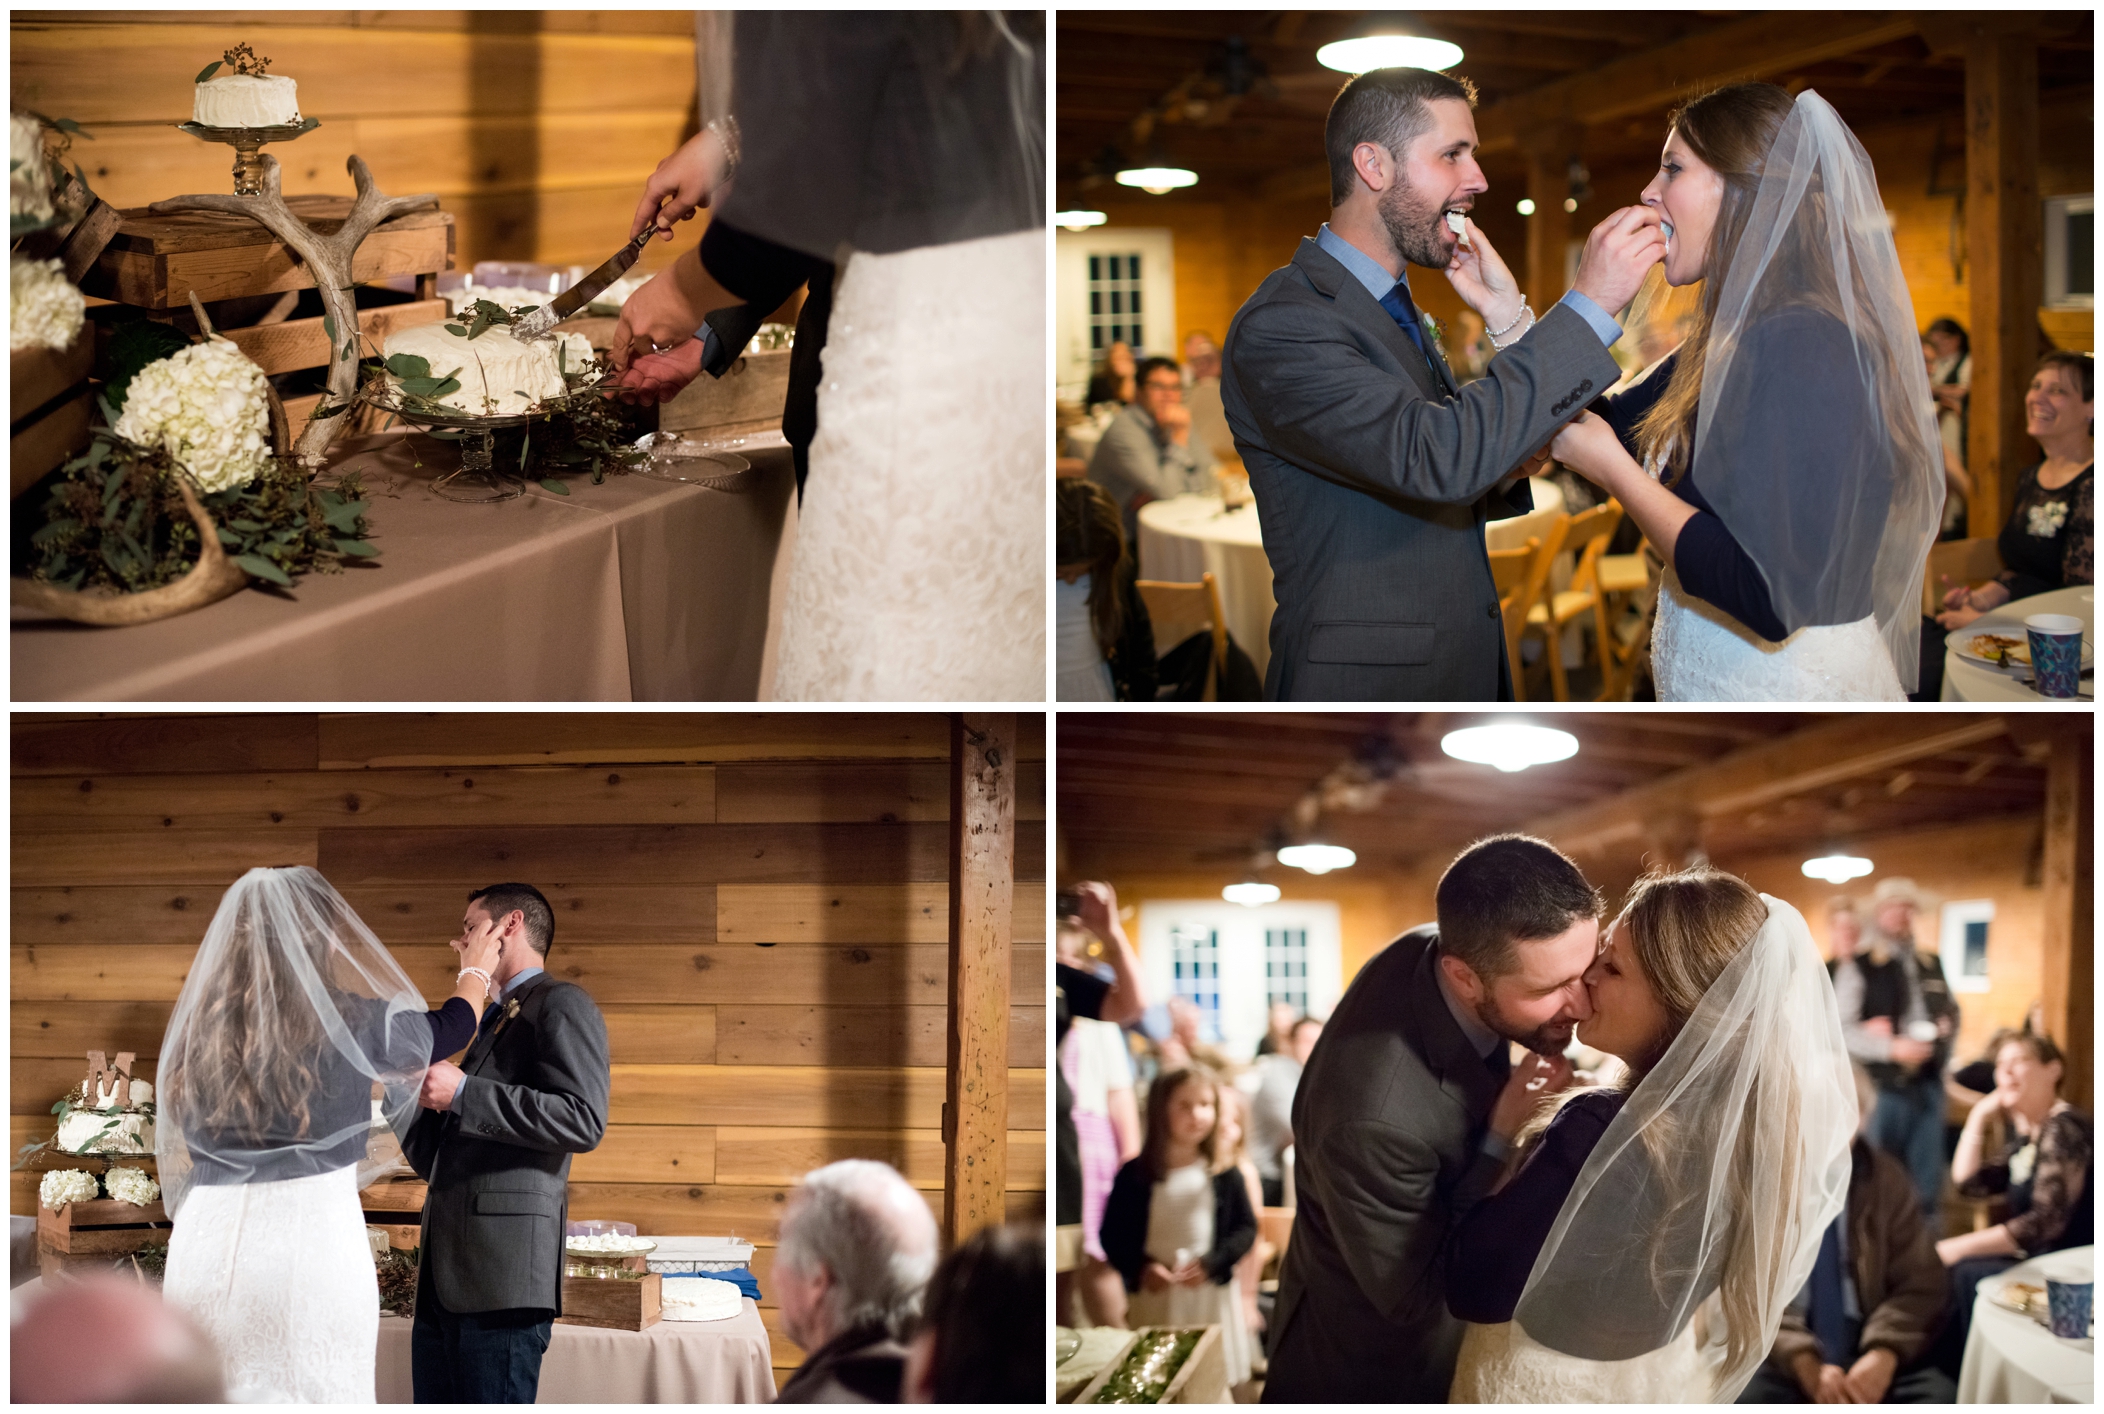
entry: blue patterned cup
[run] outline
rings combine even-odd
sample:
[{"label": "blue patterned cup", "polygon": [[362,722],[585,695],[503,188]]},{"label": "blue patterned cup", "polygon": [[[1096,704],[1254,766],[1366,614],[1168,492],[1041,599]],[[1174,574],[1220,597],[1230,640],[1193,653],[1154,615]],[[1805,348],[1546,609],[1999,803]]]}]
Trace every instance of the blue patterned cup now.
[{"label": "blue patterned cup", "polygon": [[2045,1282],[2047,1290],[2050,1328],[2056,1336],[2068,1339],[2081,1339],[2089,1336],[2092,1315],[2093,1281],[2089,1275],[2070,1271],[2062,1274],[2047,1273]]},{"label": "blue patterned cup", "polygon": [[2046,698],[2072,699],[2078,695],[2083,622],[2072,615],[2038,614],[2024,619],[2038,692]]}]

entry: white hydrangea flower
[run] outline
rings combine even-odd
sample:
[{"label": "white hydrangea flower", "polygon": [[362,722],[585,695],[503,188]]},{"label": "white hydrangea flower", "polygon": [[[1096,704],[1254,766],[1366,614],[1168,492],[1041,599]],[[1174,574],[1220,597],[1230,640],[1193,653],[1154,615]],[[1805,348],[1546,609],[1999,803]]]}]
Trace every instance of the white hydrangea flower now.
[{"label": "white hydrangea flower", "polygon": [[41,124],[37,119],[15,112],[11,117],[10,216],[48,223],[54,216],[49,165],[45,156]]},{"label": "white hydrangea flower", "polygon": [[157,1182],[142,1169],[124,1166],[112,1166],[104,1176],[103,1184],[110,1197],[142,1207],[155,1201],[160,1192]]},{"label": "white hydrangea flower", "polygon": [[270,455],[267,382],[261,369],[228,341],[216,337],[147,366],[132,379],[124,407],[113,430],[120,437],[142,447],[163,446],[205,492],[217,492],[247,484],[265,469]]},{"label": "white hydrangea flower", "polygon": [[2027,530],[2033,537],[2049,538],[2057,534],[2067,518],[2069,508],[2066,503],[2054,501],[2035,504],[2029,508]]},{"label": "white hydrangea flower", "polygon": [[84,324],[85,296],[65,277],[60,260],[34,261],[16,257],[11,260],[11,300],[10,321],[11,351],[38,348],[63,349],[72,343]]},{"label": "white hydrangea flower", "polygon": [[150,1083],[142,1080],[132,1080],[130,1087],[130,1099],[133,1107],[138,1107],[152,1102],[154,1094],[153,1087]]},{"label": "white hydrangea flower", "polygon": [[40,1204],[56,1210],[75,1202],[83,1202],[95,1199],[99,1191],[95,1177],[85,1170],[52,1170],[45,1174],[39,1185]]}]

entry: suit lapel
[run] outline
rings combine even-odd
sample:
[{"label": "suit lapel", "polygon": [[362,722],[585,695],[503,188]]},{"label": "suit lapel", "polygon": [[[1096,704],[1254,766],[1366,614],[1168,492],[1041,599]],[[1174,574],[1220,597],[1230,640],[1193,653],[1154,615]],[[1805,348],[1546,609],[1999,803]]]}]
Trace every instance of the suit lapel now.
[{"label": "suit lapel", "polygon": [[1427,359],[1384,308],[1346,268],[1327,253],[1311,238],[1304,238],[1294,261],[1318,291],[1331,299],[1341,314],[1372,333],[1407,373],[1423,398],[1435,401],[1447,396],[1427,364]]},{"label": "suit lapel", "polygon": [[463,1073],[480,1075],[493,1053],[495,1041],[506,1025],[517,1025],[516,1012],[506,1019],[515,1004],[521,1007],[547,979],[543,972],[488,1010],[475,1039],[463,1059]]}]

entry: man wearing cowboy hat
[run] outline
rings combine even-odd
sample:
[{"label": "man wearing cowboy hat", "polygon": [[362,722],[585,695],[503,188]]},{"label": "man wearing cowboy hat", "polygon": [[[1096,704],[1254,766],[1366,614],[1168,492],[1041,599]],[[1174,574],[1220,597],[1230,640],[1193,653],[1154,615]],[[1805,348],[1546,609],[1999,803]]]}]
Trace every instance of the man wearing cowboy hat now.
[{"label": "man wearing cowboy hat", "polygon": [[1943,1140],[1945,1099],[1942,1079],[1960,1014],[1936,954],[1916,948],[1914,916],[1930,902],[1909,878],[1892,877],[1876,885],[1861,946],[1849,964],[1856,974],[1852,985],[1835,984],[1846,1046],[1871,1074],[1879,1093],[1866,1137],[1906,1165],[1920,1197],[1925,1220],[1934,1231],[1945,1171]]}]

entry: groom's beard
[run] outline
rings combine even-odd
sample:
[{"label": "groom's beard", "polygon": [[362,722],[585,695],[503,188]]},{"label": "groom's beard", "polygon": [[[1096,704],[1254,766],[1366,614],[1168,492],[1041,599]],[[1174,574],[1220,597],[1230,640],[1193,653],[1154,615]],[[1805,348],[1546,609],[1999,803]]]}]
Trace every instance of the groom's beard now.
[{"label": "groom's beard", "polygon": [[1560,1055],[1566,1050],[1574,1034],[1576,1020],[1558,1019],[1524,1032],[1518,1029],[1497,1010],[1493,1001],[1486,996],[1476,1009],[1479,1021],[1505,1040],[1517,1043],[1530,1051],[1546,1056]]},{"label": "groom's beard", "polygon": [[1446,269],[1453,255],[1442,234],[1445,226],[1445,210],[1431,203],[1402,182],[1397,182],[1379,195],[1377,209],[1394,248],[1408,263],[1429,269]]}]

